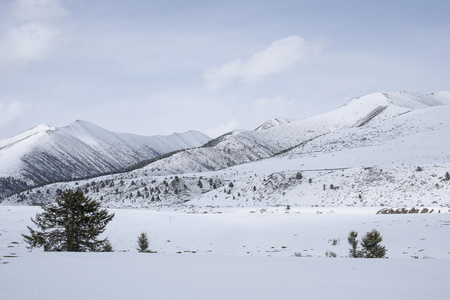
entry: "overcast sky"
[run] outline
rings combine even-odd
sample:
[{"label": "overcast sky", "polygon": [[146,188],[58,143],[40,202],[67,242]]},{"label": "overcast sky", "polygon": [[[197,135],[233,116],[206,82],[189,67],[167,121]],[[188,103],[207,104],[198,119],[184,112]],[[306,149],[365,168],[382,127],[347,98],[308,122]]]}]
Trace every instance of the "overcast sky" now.
[{"label": "overcast sky", "polygon": [[206,1],[174,0],[0,0],[0,138],[6,138],[43,123],[58,127],[65,126],[78,119],[88,121],[115,132],[126,132],[144,135],[168,134],[195,129],[214,137],[235,129],[253,129],[272,117],[301,119],[334,109],[355,97],[379,91],[413,91],[423,93],[450,90],[450,1],[422,0],[314,0]]}]

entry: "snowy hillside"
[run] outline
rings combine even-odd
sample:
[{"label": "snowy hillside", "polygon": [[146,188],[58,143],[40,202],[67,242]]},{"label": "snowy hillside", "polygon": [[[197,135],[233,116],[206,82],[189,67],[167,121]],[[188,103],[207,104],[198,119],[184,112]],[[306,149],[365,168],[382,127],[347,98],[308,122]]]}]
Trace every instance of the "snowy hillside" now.
[{"label": "snowy hillside", "polygon": [[194,212],[219,210],[225,207],[252,207],[259,208],[279,206],[300,207],[329,207],[350,206],[426,208],[430,211],[449,211],[450,201],[447,196],[450,190],[450,180],[445,176],[450,170],[450,140],[444,137],[450,136],[450,93],[443,92],[429,95],[402,93],[377,93],[352,100],[345,105],[331,112],[311,118],[282,124],[263,130],[233,132],[210,142],[203,147],[179,152],[131,172],[100,177],[94,179],[69,183],[60,183],[39,188],[5,199],[3,204],[38,204],[50,202],[63,190],[70,188],[81,188],[89,196],[101,200],[109,207],[125,208],[168,207]]},{"label": "snowy hillside", "polygon": [[246,131],[236,131],[213,140],[201,148],[182,152],[148,166],[147,170],[156,175],[164,175],[195,172],[201,172],[217,170],[265,158],[269,158],[278,153],[286,151],[318,137],[343,130],[387,121],[409,112],[434,105],[445,105],[450,103],[450,93],[444,92],[428,95],[424,95],[402,92],[398,93],[376,93],[352,100],[345,105],[333,111],[314,117],[295,121],[270,127],[264,130]]},{"label": "snowy hillside", "polygon": [[113,133],[95,125],[84,121],[77,121],[66,127],[58,128],[41,125],[17,136],[0,141],[0,183],[0,197],[18,190],[25,185],[33,185],[75,178],[86,177],[114,171],[130,166],[144,160],[153,158],[172,151],[201,146],[211,139],[199,132],[194,131],[166,136],[157,136],[147,137],[121,133]]}]

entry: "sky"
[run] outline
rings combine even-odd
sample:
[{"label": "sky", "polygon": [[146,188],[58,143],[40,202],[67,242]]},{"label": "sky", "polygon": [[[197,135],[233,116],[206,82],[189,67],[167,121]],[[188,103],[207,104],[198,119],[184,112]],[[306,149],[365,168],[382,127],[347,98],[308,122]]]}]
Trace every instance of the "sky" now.
[{"label": "sky", "polygon": [[125,132],[150,136],[197,130],[214,137],[236,129],[252,130],[271,118],[302,119],[335,109],[353,98],[379,91],[412,91],[426,94],[450,89],[450,1],[384,0],[373,1],[355,0],[280,0],[240,1],[170,0],[0,0],[0,139],[13,136],[40,124],[63,127],[79,119],[90,122],[114,132]]}]

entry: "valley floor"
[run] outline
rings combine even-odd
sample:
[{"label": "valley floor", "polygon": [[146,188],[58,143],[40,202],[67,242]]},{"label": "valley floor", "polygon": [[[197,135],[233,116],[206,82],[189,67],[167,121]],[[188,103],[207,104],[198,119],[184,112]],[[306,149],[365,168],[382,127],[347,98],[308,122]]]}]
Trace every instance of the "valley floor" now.
[{"label": "valley floor", "polygon": [[[297,208],[287,211],[283,208],[256,209],[252,208],[227,209],[201,214],[188,214],[183,212],[144,210],[113,210],[116,215],[105,232],[117,252],[111,253],[46,253],[39,249],[28,252],[20,234],[27,233],[26,225],[31,225],[30,218],[40,211],[38,207],[0,206],[0,299],[276,299],[381,299],[449,299],[448,279],[450,271],[450,213],[394,215],[375,215],[377,208]],[[374,228],[381,232],[389,259],[348,259],[347,235],[352,230],[358,231],[360,236]],[[150,254],[136,253],[137,236],[145,231],[150,239],[150,248],[158,253]],[[332,252],[337,258],[328,258]]]}]

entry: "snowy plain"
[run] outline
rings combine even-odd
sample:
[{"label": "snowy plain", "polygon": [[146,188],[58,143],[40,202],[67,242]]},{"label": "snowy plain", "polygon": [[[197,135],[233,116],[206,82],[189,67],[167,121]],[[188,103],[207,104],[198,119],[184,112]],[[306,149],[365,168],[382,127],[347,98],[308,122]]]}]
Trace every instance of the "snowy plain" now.
[{"label": "snowy plain", "polygon": [[[115,217],[104,233],[112,242],[115,253],[46,253],[39,249],[28,251],[20,234],[27,233],[26,225],[32,225],[30,220],[41,208],[24,206],[0,206],[0,213],[0,299],[276,299],[358,299],[450,299],[448,283],[450,271],[450,213],[391,215],[375,215],[376,208],[301,208],[289,210],[274,208],[255,212],[254,208],[222,209],[221,213],[193,214],[171,211],[141,210],[113,210]],[[383,244],[388,250],[387,259],[353,259],[347,257],[349,247],[346,240],[349,231],[357,230],[360,236],[374,228],[383,234]],[[146,231],[150,240],[150,248],[157,253],[136,253],[137,235]],[[327,257],[326,252],[336,253],[336,258]]]}]

